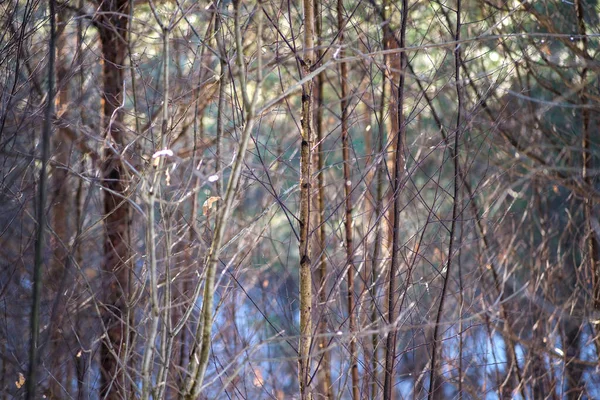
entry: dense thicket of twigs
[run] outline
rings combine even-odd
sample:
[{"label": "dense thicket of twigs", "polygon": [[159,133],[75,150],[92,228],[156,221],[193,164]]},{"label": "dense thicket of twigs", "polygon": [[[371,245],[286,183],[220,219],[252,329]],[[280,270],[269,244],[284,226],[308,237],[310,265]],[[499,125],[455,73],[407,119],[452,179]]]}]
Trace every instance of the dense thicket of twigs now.
[{"label": "dense thicket of twigs", "polygon": [[196,2],[187,0],[5,0],[0,11],[0,398],[111,399],[411,399],[585,399],[600,398],[600,146],[600,7],[596,0],[513,0],[441,1],[337,0]]}]

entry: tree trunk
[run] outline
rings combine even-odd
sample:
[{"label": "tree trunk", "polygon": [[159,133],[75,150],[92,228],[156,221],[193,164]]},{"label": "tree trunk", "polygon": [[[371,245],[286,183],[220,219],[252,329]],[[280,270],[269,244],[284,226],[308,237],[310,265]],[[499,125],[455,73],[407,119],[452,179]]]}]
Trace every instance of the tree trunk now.
[{"label": "tree trunk", "polygon": [[566,350],[565,371],[567,387],[566,398],[570,400],[582,399],[585,391],[585,381],[583,375],[584,371],[580,364],[572,360],[580,358],[580,347],[579,343],[580,339],[580,327],[575,323],[567,322],[565,327],[564,342],[563,346]]},{"label": "tree trunk", "polygon": [[[354,254],[352,224],[353,226],[352,207],[352,189],[350,155],[350,142],[348,124],[348,110],[349,102],[347,98],[348,94],[348,65],[344,62],[340,62],[341,129],[344,184],[345,204],[345,236],[346,258],[347,278],[347,299],[349,326],[349,335],[350,367],[352,386],[352,400],[358,400],[360,397],[360,388],[358,370],[357,347],[356,339],[355,335],[356,331],[356,326],[354,290],[354,278],[355,268],[353,260]],[[344,31],[343,0],[337,0],[337,7],[338,37],[341,46],[339,57],[343,60],[345,56],[344,47]]]},{"label": "tree trunk", "polygon": [[[321,354],[318,364],[318,393],[326,400],[334,400],[334,395],[331,374],[331,353],[328,349],[331,340],[327,335],[328,318],[327,295],[327,256],[325,251],[326,245],[325,201],[324,157],[320,156],[324,148],[322,142],[324,138],[323,103],[324,96],[325,74],[321,72],[316,78],[316,89],[314,101],[315,105],[315,127],[317,146],[316,150],[313,154],[313,162],[317,170],[317,190],[315,198],[317,209],[316,216],[317,232],[316,245],[313,253],[319,260],[316,276],[318,284],[318,298],[319,306],[318,332],[319,336],[318,349]],[[320,0],[315,0],[315,24],[318,47],[317,53],[319,60],[323,53],[321,49],[322,25],[322,6]]]},{"label": "tree trunk", "polygon": [[[301,149],[300,205],[300,217],[299,221],[300,229],[299,251],[300,263],[299,279],[300,313],[299,367],[298,374],[300,394],[302,400],[312,399],[308,386],[310,379],[310,357],[312,326],[312,288],[310,238],[310,218],[311,164],[311,152],[313,144],[313,79],[302,85]],[[302,72],[304,76],[308,75],[314,62],[314,0],[303,0],[304,14],[304,55]]]},{"label": "tree trunk", "polygon": [[[127,195],[126,171],[124,165],[117,154],[107,147],[104,151],[104,161],[102,165],[102,185],[109,190],[104,191],[105,236],[104,241],[104,300],[105,304],[103,320],[107,336],[102,342],[100,354],[101,360],[100,364],[102,380],[101,385],[101,397],[108,399],[126,398],[125,372],[119,365],[121,350],[125,348],[127,295],[129,288],[130,248],[129,230],[130,220],[130,206],[124,199]],[[101,3],[102,18],[99,27],[103,59],[103,91],[102,95],[103,115],[103,127],[107,142],[119,150],[126,144],[125,133],[121,124],[123,115],[120,109],[123,98],[124,64],[128,46],[122,40],[127,37],[129,0],[107,0]]]},{"label": "tree trunk", "polygon": [[[397,314],[396,305],[396,281],[400,263],[400,214],[402,210],[402,205],[400,197],[400,191],[404,174],[404,166],[405,136],[406,132],[405,117],[403,113],[404,101],[404,94],[405,72],[408,60],[405,52],[400,52],[400,73],[398,85],[396,89],[397,107],[397,129],[393,133],[392,139],[396,145],[394,152],[393,196],[393,216],[392,249],[391,263],[388,280],[388,310],[387,321],[391,330],[388,334],[386,341],[385,375],[383,396],[384,400],[391,400],[394,386],[394,367],[396,356],[395,352],[396,346],[396,331],[395,327]],[[406,32],[408,9],[408,0],[402,0],[402,12],[400,38],[398,48],[404,48]]]},{"label": "tree trunk", "polygon": [[[56,163],[52,169],[51,182],[52,193],[50,203],[51,224],[54,234],[51,238],[53,257],[50,270],[49,284],[56,296],[53,311],[53,317],[49,350],[53,371],[58,371],[49,381],[49,393],[51,397],[62,397],[66,395],[64,391],[69,385],[64,380],[65,373],[61,370],[63,365],[68,368],[67,358],[63,356],[64,351],[63,332],[68,332],[63,329],[63,321],[65,314],[65,303],[62,298],[66,288],[68,278],[66,268],[69,242],[75,229],[74,222],[69,216],[69,211],[74,209],[73,191],[69,191],[70,187],[68,168],[70,163],[71,146],[65,130],[62,126],[52,135],[51,144],[53,158]],[[57,13],[57,25],[62,28],[57,31],[56,43],[57,47],[56,72],[57,91],[56,108],[58,115],[63,114],[69,106],[70,96],[67,76],[68,72],[68,46],[65,26],[67,19],[66,9]]]}]

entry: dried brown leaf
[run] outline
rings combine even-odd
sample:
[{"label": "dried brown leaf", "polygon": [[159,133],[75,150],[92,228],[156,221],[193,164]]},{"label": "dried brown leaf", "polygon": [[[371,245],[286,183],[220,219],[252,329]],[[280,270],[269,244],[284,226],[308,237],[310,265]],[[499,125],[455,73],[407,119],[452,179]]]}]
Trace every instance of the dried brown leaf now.
[{"label": "dried brown leaf", "polygon": [[206,216],[207,216],[209,211],[212,206],[212,204],[216,202],[221,199],[219,196],[211,196],[204,202],[203,207],[203,215]]},{"label": "dried brown leaf", "polygon": [[25,384],[25,378],[23,374],[21,373],[19,373],[18,376],[18,380],[16,381],[15,382],[16,387],[19,389]]}]

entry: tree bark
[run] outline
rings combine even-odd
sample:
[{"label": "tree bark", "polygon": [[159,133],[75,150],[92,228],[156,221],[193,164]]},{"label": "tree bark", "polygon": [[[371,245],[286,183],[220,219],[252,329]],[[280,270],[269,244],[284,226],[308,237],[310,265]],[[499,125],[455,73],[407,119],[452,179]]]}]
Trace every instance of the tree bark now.
[{"label": "tree bark", "polygon": [[[56,295],[53,315],[57,317],[51,321],[52,325],[49,349],[54,371],[61,371],[60,373],[55,373],[49,382],[49,396],[54,397],[62,397],[66,395],[64,388],[68,387],[63,378],[66,374],[61,370],[63,365],[68,366],[65,362],[61,348],[63,344],[62,323],[64,316],[65,303],[62,299],[66,284],[67,277],[65,267],[68,254],[67,247],[70,241],[70,237],[75,230],[72,221],[69,217],[69,211],[74,209],[72,193],[70,186],[68,170],[71,150],[65,128],[61,127],[52,135],[51,146],[53,157],[56,163],[52,171],[51,180],[50,223],[55,235],[51,238],[53,257],[50,270],[49,284]],[[65,25],[67,21],[67,15],[65,9],[57,13],[57,25],[64,28],[58,30],[56,37],[56,80],[57,84],[56,109],[59,115],[63,113],[69,105],[70,98],[69,87],[67,78],[68,70],[67,66],[68,48]]]},{"label": "tree bark", "polygon": [[[394,131],[395,151],[393,182],[393,216],[392,249],[391,263],[388,280],[388,309],[387,322],[392,330],[388,333],[386,345],[385,373],[383,399],[388,400],[392,399],[396,341],[397,332],[395,327],[397,314],[395,294],[396,290],[396,276],[398,272],[400,263],[400,214],[402,210],[400,191],[404,174],[404,159],[406,126],[403,112],[405,84],[407,57],[406,52],[400,51],[400,74],[397,89],[397,131]],[[408,0],[402,0],[402,12],[400,38],[398,45],[402,50],[405,46],[408,8]]]},{"label": "tree bark", "polygon": [[[319,255],[319,262],[316,276],[318,283],[318,301],[320,305],[318,325],[318,332],[319,336],[318,349],[322,353],[318,365],[318,373],[319,394],[327,400],[333,400],[334,396],[331,374],[331,353],[328,349],[330,341],[326,334],[328,322],[327,291],[327,258],[326,251],[325,198],[324,159],[321,155],[323,148],[322,142],[324,138],[323,131],[324,126],[323,117],[323,103],[324,95],[325,75],[322,71],[316,78],[316,90],[314,99],[316,120],[315,125],[317,148],[312,157],[317,169],[317,191],[316,195],[317,211],[316,221],[318,228],[316,241],[318,245],[313,253]],[[315,0],[315,24],[318,48],[317,55],[319,60],[323,53],[321,49],[322,26],[322,9],[320,0]]]},{"label": "tree bark", "polygon": [[[130,249],[129,229],[130,225],[130,206],[126,200],[127,192],[126,171],[120,157],[109,148],[105,148],[102,169],[102,182],[104,187],[109,189],[104,191],[105,236],[104,241],[104,283],[105,303],[103,319],[107,337],[102,341],[100,352],[101,386],[101,397],[108,399],[126,398],[125,372],[119,365],[121,350],[125,348],[127,295],[129,287]],[[102,13],[99,26],[103,60],[103,90],[102,94],[103,120],[102,125],[107,142],[120,150],[126,143],[125,133],[122,129],[122,113],[120,108],[123,101],[124,83],[124,64],[128,46],[122,41],[127,37],[129,4],[129,0],[106,0],[101,3],[100,9]]]},{"label": "tree bark", "polygon": [[[313,143],[313,80],[308,80],[302,87],[301,145],[300,207],[300,216],[299,220],[300,230],[299,250],[300,264],[299,278],[300,282],[300,328],[299,351],[299,369],[298,374],[300,395],[302,400],[312,399],[308,386],[310,379],[310,357],[312,326],[312,284],[310,252],[310,218],[311,166],[311,154]],[[304,53],[302,65],[302,73],[305,77],[310,73],[314,62],[314,0],[303,0],[304,16]]]},{"label": "tree bark", "polygon": [[[349,102],[347,98],[348,94],[348,66],[344,61],[340,62],[341,130],[345,204],[345,237],[346,257],[347,279],[347,299],[350,341],[349,345],[350,357],[350,367],[352,386],[352,400],[358,400],[360,397],[360,387],[358,371],[357,348],[355,333],[356,331],[356,324],[354,290],[354,278],[355,268],[353,260],[354,254],[352,224],[353,226],[352,207],[352,188],[350,158],[350,142],[348,124],[348,110]],[[338,37],[341,47],[339,52],[339,56],[343,61],[345,56],[344,45],[344,31],[343,0],[337,0],[337,7]]]}]

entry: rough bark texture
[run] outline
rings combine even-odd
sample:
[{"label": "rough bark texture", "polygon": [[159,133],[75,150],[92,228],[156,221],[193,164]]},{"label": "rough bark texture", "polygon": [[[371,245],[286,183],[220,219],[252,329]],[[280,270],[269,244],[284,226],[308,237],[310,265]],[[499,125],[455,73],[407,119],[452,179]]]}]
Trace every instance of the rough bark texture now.
[{"label": "rough bark texture", "polygon": [[[104,264],[105,305],[103,319],[108,336],[102,341],[100,354],[101,360],[100,368],[102,377],[101,396],[107,399],[120,399],[126,396],[124,372],[119,366],[118,357],[125,346],[126,328],[127,324],[125,319],[126,313],[130,260],[129,241],[130,207],[124,199],[127,195],[127,184],[125,167],[119,157],[111,149],[105,148],[102,168],[103,186],[107,188],[104,192],[105,237],[104,248],[105,259]],[[99,25],[103,59],[103,91],[102,95],[103,111],[103,128],[107,141],[119,150],[126,144],[125,135],[121,125],[122,113],[119,108],[123,100],[123,89],[124,65],[127,47],[123,40],[127,36],[129,0],[105,0],[100,7],[103,13]]]},{"label": "rough bark texture", "polygon": [[[311,152],[313,144],[313,81],[311,80],[302,86],[301,150],[300,205],[300,235],[299,246],[300,268],[299,274],[300,284],[300,330],[299,353],[299,385],[301,400],[312,398],[308,386],[310,379],[310,357],[312,326],[312,284],[310,252],[310,218],[311,164]],[[309,74],[314,61],[314,0],[303,0],[304,12],[304,46],[303,75]]]},{"label": "rough bark texture", "polygon": [[[318,327],[319,338],[318,351],[322,352],[318,365],[318,378],[319,392],[326,400],[330,400],[334,398],[331,374],[331,355],[328,349],[331,338],[326,336],[328,323],[327,303],[327,256],[325,251],[326,245],[325,200],[324,157],[321,156],[324,124],[323,119],[323,107],[325,78],[323,72],[316,77],[315,106],[315,113],[316,119],[315,126],[317,147],[313,155],[313,160],[317,170],[317,189],[316,200],[318,209],[316,219],[318,228],[316,241],[318,244],[314,253],[319,255],[319,262],[316,276],[318,283],[318,300],[320,305]],[[322,23],[322,10],[320,0],[315,1],[316,32],[318,48],[321,49]],[[323,50],[317,50],[318,58],[322,58]]]},{"label": "rough bark texture", "polygon": [[[350,158],[350,143],[348,125],[348,107],[349,103],[348,98],[348,68],[346,62],[340,62],[341,128],[345,204],[345,237],[346,257],[347,279],[347,299],[350,341],[349,345],[352,388],[352,399],[357,400],[360,398],[360,387],[358,371],[357,346],[355,334],[357,329],[356,324],[354,290],[354,278],[355,268],[353,260],[354,253],[352,227],[353,223],[352,210],[352,188]],[[338,36],[341,47],[339,57],[344,60],[345,54],[343,47],[344,45],[344,9],[342,0],[337,0]]]}]

